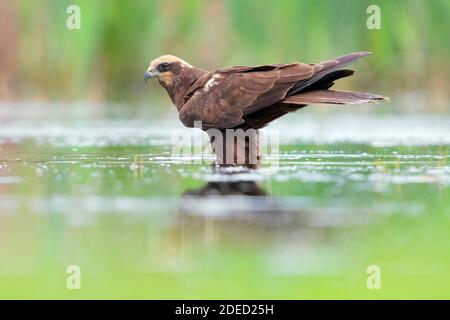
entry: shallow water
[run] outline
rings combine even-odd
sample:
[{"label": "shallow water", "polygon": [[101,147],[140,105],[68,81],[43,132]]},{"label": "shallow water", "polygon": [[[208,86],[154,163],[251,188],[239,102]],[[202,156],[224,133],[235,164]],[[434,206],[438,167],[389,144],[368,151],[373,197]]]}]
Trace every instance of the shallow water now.
[{"label": "shallow water", "polygon": [[[0,297],[136,298],[365,298],[450,297],[450,234],[450,166],[449,162],[450,130],[449,117],[416,115],[394,116],[301,113],[276,123],[265,131],[280,130],[280,155],[268,155],[260,169],[251,171],[226,171],[213,169],[210,164],[213,158],[206,154],[204,163],[194,163],[201,155],[171,154],[171,133],[181,128],[177,121],[117,117],[101,114],[68,116],[59,109],[45,117],[28,114],[24,105],[14,111],[6,108],[1,112],[0,150]],[[82,290],[68,290],[66,285],[68,265],[79,265],[82,271]],[[366,269],[369,265],[379,265],[382,273],[382,290],[368,290]]]}]

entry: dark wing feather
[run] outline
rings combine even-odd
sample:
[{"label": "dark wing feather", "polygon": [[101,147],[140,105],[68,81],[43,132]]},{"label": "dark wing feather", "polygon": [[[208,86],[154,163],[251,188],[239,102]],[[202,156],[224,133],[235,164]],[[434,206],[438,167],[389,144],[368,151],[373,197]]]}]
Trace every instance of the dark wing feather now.
[{"label": "dark wing feather", "polygon": [[[205,75],[196,81],[187,92],[180,110],[180,120],[188,127],[194,126],[194,121],[202,121],[203,129],[214,128],[222,129],[240,126],[246,121],[246,126],[253,124],[259,126],[264,125],[288,112],[293,111],[307,104],[316,103],[359,103],[367,101],[381,100],[378,96],[373,95],[369,97],[361,93],[344,93],[333,91],[324,91],[333,85],[335,80],[352,75],[354,71],[348,70],[342,70],[343,67],[371,53],[367,52],[356,52],[316,64],[308,64],[298,63],[279,65],[241,66],[218,69]],[[281,107],[282,110],[274,110]]]},{"label": "dark wing feather", "polygon": [[[314,73],[314,67],[304,64],[297,63],[297,64],[286,65],[278,69],[279,73],[278,78],[271,89],[262,93],[253,101],[251,105],[246,107],[243,114],[246,115],[252,113],[279,102],[285,98],[288,91],[299,81],[311,77]],[[262,72],[259,76],[265,76]],[[253,74],[249,75],[253,77]]]},{"label": "dark wing feather", "polygon": [[346,77],[348,77],[354,74],[354,70],[343,69],[341,70],[337,70],[329,73],[316,82],[315,82],[303,90],[308,91],[326,89],[330,88],[334,83],[337,80]]},{"label": "dark wing feather", "polygon": [[286,66],[286,64],[270,64],[266,65],[248,66],[237,66],[221,68],[220,68],[214,71],[219,72],[224,74],[227,73],[248,73],[260,71],[269,71],[280,68],[281,67]]},{"label": "dark wing feather", "polygon": [[245,123],[241,127],[245,130],[249,128],[258,129],[265,127],[269,123],[273,121],[290,112],[297,110],[307,105],[289,104],[281,102],[266,108],[262,109],[247,116],[244,116]]},{"label": "dark wing feather", "polygon": [[210,73],[207,78],[201,80],[202,85],[190,91],[190,96],[180,110],[180,119],[187,127],[192,127],[195,121],[202,121],[203,128],[231,128],[244,123],[243,116],[279,102],[284,99],[289,89],[301,80],[311,77],[314,73],[314,66],[298,63],[285,65],[273,65],[250,67],[236,67],[225,69],[220,69]]},{"label": "dark wing feather", "polygon": [[324,61],[315,65],[322,67],[309,79],[307,79],[296,84],[288,93],[289,96],[294,95],[309,87],[311,85],[319,81],[324,77],[331,73],[344,67],[372,53],[364,51],[362,52],[356,52],[349,54],[341,56],[333,60]]}]

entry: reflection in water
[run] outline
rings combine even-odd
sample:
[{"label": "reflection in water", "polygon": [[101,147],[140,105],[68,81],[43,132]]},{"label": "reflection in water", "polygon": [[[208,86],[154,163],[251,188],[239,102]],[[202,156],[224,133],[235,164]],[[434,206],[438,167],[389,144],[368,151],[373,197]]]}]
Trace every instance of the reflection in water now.
[{"label": "reflection in water", "polygon": [[[251,244],[254,240],[261,245],[266,241],[270,246],[269,238],[264,236],[267,226],[276,233],[277,226],[283,221],[282,215],[285,211],[278,206],[272,197],[259,184],[257,171],[250,167],[222,165],[214,165],[211,172],[213,177],[201,187],[186,190],[181,196],[179,204],[179,214],[176,222],[170,232],[172,249],[179,258],[186,259],[192,255],[194,250],[228,246],[234,247],[234,240],[239,239],[249,242],[249,247],[255,247]],[[277,218],[279,223],[273,223]]]},{"label": "reflection in water", "polygon": [[314,237],[314,245],[320,244],[322,238],[330,240],[336,226],[342,224],[348,225],[348,215],[344,212],[330,211],[319,208],[311,209],[308,204],[299,197],[289,199],[283,197],[273,196],[260,185],[261,179],[257,170],[240,166],[214,166],[212,170],[213,178],[200,188],[190,189],[184,192],[180,199],[177,220],[171,229],[172,239],[172,244],[177,246],[177,252],[183,256],[188,255],[192,248],[219,246],[234,246],[244,242],[248,244],[247,249],[252,248],[271,247],[274,243],[282,243],[286,242],[301,244],[301,248],[306,248],[313,244],[309,241]]},{"label": "reflection in water", "polygon": [[214,165],[212,168],[214,178],[201,187],[193,189],[186,190],[183,194],[180,200],[180,212],[191,215],[210,216],[221,216],[222,220],[226,216],[230,216],[242,218],[248,214],[254,214],[271,211],[278,211],[273,204],[273,199],[259,184],[257,171],[251,168],[242,166],[232,166]]},{"label": "reflection in water", "polygon": [[[442,296],[448,295],[450,256],[449,244],[450,190],[450,129],[448,117],[351,115],[341,116],[303,115],[277,124],[283,131],[278,171],[268,173],[266,162],[257,170],[233,167],[209,169],[187,157],[170,154],[171,134],[179,123],[127,119],[104,119],[68,117],[67,112],[80,109],[57,105],[46,112],[36,112],[36,106],[13,107],[9,117],[3,117],[0,135],[0,298],[74,298],[73,293],[64,286],[67,265],[78,264],[88,277],[78,298],[251,298],[300,298],[323,297],[322,292],[333,294],[352,284],[349,297],[366,298],[366,267],[372,264],[379,264],[400,289],[417,297],[441,287]],[[391,283],[383,298],[402,297],[393,293]],[[47,119],[33,118],[38,114],[46,115]],[[6,109],[1,105],[1,119]]]},{"label": "reflection in water", "polygon": [[[340,257],[346,253],[336,246],[338,236],[343,229],[356,223],[348,211],[316,205],[312,207],[308,200],[298,195],[294,198],[274,196],[262,188],[258,171],[253,169],[233,167],[213,167],[214,181],[209,181],[202,187],[185,191],[179,201],[179,212],[176,221],[168,231],[168,248],[178,264],[190,264],[198,252],[212,254],[221,248],[232,248],[233,252],[247,252],[264,261],[264,268],[272,274],[307,274],[320,272],[330,274],[335,273],[345,260]],[[233,267],[224,264],[220,269]],[[317,252],[326,252],[320,257]],[[334,252],[328,252],[332,247]]]},{"label": "reflection in water", "polygon": [[196,196],[200,197],[215,196],[236,196],[240,195],[245,196],[266,196],[267,194],[265,190],[259,186],[259,185],[256,181],[248,180],[234,180],[230,181],[210,181],[206,183],[203,187],[197,189],[193,189],[187,190],[184,194],[184,196]]},{"label": "reflection in water", "polygon": [[255,181],[222,181],[220,182],[208,182],[204,187],[194,190],[190,190],[185,193],[185,195],[197,196],[220,195],[234,195],[257,196],[262,196],[267,194]]}]

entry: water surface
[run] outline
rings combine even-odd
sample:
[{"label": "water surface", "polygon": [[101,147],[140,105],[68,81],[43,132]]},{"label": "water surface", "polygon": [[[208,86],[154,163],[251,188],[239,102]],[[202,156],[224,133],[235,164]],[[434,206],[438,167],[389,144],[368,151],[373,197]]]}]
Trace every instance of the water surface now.
[{"label": "water surface", "polygon": [[[119,117],[87,107],[88,112],[71,111],[59,105],[48,106],[36,105],[3,106],[1,114],[0,145],[0,298],[288,298],[449,298],[450,268],[450,166],[448,161],[450,141],[450,118],[441,116],[300,113],[274,124],[270,129],[280,131],[280,155],[268,155],[259,171],[218,171],[211,167],[212,156],[205,154],[206,163],[193,163],[200,155],[172,154],[171,133],[181,127],[178,122],[133,114]],[[79,265],[82,271],[82,290],[68,290],[66,285],[68,265]],[[367,290],[368,265],[378,265],[382,272],[382,290]],[[29,112],[43,107],[47,112]]]}]

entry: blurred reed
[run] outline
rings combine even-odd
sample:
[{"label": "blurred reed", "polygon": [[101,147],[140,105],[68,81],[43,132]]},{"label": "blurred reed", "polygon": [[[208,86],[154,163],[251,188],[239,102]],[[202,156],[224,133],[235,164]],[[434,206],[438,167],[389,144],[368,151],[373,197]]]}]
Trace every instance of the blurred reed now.
[{"label": "blurred reed", "polygon": [[[148,90],[142,86],[142,74],[151,59],[161,54],[168,53],[179,55],[199,67],[212,68],[225,65],[242,64],[277,63],[295,61],[316,62],[352,51],[369,50],[375,53],[366,62],[357,66],[358,74],[355,79],[344,82],[341,88],[357,83],[358,89],[382,92],[389,95],[412,92],[424,92],[427,100],[439,105],[440,110],[448,111],[450,65],[448,61],[450,46],[446,33],[450,28],[450,0],[379,0],[375,1],[363,0],[284,0],[280,1],[258,0],[209,0],[174,1],[158,0],[147,1],[31,0],[3,1],[0,17],[0,100],[40,100],[141,101],[148,98]],[[368,30],[366,26],[367,8],[372,3],[381,7],[382,25],[381,30]],[[75,3],[81,7],[81,30],[66,29],[66,7]]]}]

